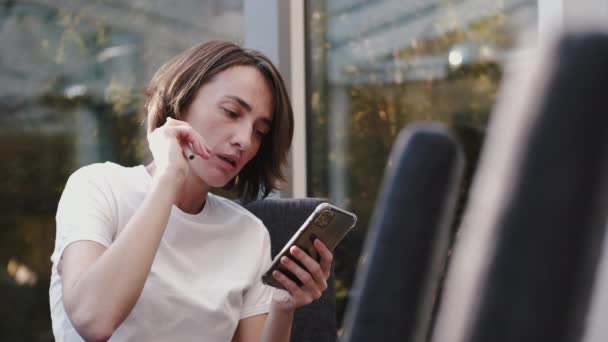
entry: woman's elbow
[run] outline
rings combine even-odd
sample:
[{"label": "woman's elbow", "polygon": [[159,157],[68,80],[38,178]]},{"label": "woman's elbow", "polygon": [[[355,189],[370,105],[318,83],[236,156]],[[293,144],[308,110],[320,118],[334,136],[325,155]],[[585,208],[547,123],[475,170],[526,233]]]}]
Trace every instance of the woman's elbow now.
[{"label": "woman's elbow", "polygon": [[116,325],[113,320],[101,314],[97,314],[83,308],[77,308],[74,310],[68,311],[67,313],[74,328],[85,341],[106,341],[113,335]]},{"label": "woman's elbow", "polygon": [[100,330],[102,329],[97,330],[94,328],[89,328],[85,329],[81,330],[83,331],[77,330],[77,331],[82,338],[86,341],[91,342],[105,342],[109,340],[112,335],[109,330]]}]

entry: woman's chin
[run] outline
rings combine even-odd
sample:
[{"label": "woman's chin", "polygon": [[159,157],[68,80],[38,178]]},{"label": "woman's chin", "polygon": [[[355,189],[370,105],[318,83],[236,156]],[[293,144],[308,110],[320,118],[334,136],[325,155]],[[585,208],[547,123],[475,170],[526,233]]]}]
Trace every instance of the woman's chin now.
[{"label": "woman's chin", "polygon": [[230,179],[224,175],[210,175],[206,174],[202,175],[201,174],[197,174],[197,175],[202,181],[204,183],[210,187],[215,188],[222,188],[229,183]]},{"label": "woman's chin", "polygon": [[213,164],[208,164],[201,160],[202,161],[196,164],[191,164],[190,171],[205,184],[213,188],[223,188],[227,184],[234,178],[227,172],[218,168],[213,167]]},{"label": "woman's chin", "polygon": [[224,181],[226,182],[210,182],[209,185],[212,188],[221,188],[225,187],[228,183],[228,181]]}]

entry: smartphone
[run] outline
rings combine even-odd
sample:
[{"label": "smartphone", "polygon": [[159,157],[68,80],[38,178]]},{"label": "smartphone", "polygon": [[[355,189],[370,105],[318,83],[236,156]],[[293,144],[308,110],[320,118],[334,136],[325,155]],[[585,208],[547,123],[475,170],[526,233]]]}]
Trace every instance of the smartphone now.
[{"label": "smartphone", "polygon": [[320,261],[320,256],[312,243],[316,238],[323,242],[332,253],[338,244],[344,237],[356,224],[357,217],[352,213],[327,203],[322,203],[316,207],[313,212],[283,248],[275,257],[269,269],[263,274],[262,279],[263,283],[267,285],[282,289],[285,288],[271,275],[274,270],[279,270],[299,286],[303,285],[297,277],[285,268],[280,262],[281,257],[286,256],[306,270],[299,260],[292,256],[289,250],[294,245],[299,247],[315,260]]}]

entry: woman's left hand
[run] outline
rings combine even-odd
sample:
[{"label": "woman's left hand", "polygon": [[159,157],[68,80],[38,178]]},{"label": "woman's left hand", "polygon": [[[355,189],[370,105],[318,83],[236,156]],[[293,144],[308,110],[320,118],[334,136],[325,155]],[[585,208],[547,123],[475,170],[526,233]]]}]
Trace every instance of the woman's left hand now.
[{"label": "woman's left hand", "polygon": [[284,310],[294,310],[299,307],[306,305],[320,298],[322,294],[327,288],[327,280],[330,274],[333,255],[329,249],[318,239],[315,239],[313,243],[321,258],[319,262],[316,261],[300,248],[293,246],[290,250],[291,255],[300,262],[306,268],[304,269],[288,257],[283,257],[280,262],[301,281],[302,285],[300,286],[276,269],[273,273],[273,277],[284,286],[287,291],[279,290],[275,289],[273,296],[273,303]]}]

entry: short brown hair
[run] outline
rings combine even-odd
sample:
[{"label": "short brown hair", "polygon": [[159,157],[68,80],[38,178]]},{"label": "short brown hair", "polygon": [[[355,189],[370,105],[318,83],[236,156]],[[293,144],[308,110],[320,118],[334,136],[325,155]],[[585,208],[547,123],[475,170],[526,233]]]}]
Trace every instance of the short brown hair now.
[{"label": "short brown hair", "polygon": [[272,93],[272,121],[271,128],[262,141],[258,152],[241,171],[236,179],[232,179],[225,187],[226,190],[236,188],[243,203],[257,199],[261,193],[264,198],[273,190],[278,188],[280,182],[286,182],[283,169],[287,162],[287,153],[291,144],[294,126],[293,113],[289,97],[282,78],[270,59],[259,51],[244,48],[228,42],[218,41],[210,41],[191,48],[179,54],[160,67],[151,80],[145,90],[146,97],[147,129],[148,133],[163,125],[168,117],[182,119],[200,88],[213,79],[215,75],[229,68],[237,66],[252,66],[258,69],[267,81]]}]

